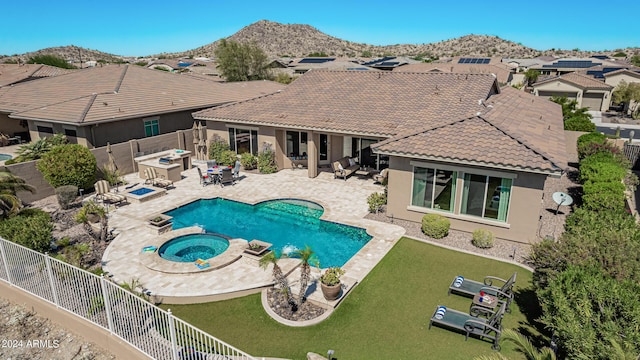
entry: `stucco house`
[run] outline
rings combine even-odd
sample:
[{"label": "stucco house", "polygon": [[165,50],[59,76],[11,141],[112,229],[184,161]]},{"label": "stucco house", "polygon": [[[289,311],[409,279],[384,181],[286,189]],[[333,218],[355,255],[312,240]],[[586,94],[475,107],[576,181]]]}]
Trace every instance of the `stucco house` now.
[{"label": "stucco house", "polygon": [[611,100],[611,94],[614,87],[602,81],[594,79],[592,76],[585,75],[578,73],[568,73],[559,76],[538,81],[532,85],[534,94],[543,98],[548,99],[553,96],[560,97],[564,96],[571,100],[576,100],[579,107],[585,107],[595,111],[608,111]]},{"label": "stucco house", "polygon": [[64,133],[71,142],[82,144],[90,148],[104,146],[107,142],[116,143],[188,129],[194,124],[191,113],[198,110],[272,93],[281,89],[286,85],[268,81],[260,81],[243,84],[223,84],[209,79],[149,69],[134,65],[110,65],[79,70],[62,75],[24,82],[0,88],[0,124],[14,124],[25,127],[32,141],[56,133]]},{"label": "stucco house", "polygon": [[368,165],[380,170],[388,167],[388,215],[417,222],[425,213],[436,212],[452,219],[452,228],[468,231],[481,227],[489,228],[498,237],[515,241],[528,242],[535,239],[545,179],[549,176],[560,176],[566,166],[565,144],[561,108],[555,103],[509,88],[501,89],[495,77],[490,74],[324,71],[314,71],[307,73],[280,92],[258,98],[196,112],[193,117],[207,122],[208,139],[218,136],[228,142],[235,151],[257,153],[268,146],[275,151],[279,169],[288,168],[302,156],[306,159],[308,176],[316,177],[320,171],[330,171],[329,163],[346,156],[356,158],[361,165]]}]

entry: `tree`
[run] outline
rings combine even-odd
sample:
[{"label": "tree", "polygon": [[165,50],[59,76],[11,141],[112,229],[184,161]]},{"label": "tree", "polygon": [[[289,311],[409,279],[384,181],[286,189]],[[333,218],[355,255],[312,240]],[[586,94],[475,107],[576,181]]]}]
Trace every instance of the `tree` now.
[{"label": "tree", "polygon": [[530,85],[536,82],[540,74],[541,73],[537,70],[533,69],[528,69],[528,70],[524,72],[525,79],[527,80],[527,85]]},{"label": "tree", "polygon": [[588,108],[584,107],[578,109],[578,102],[575,100],[568,100],[567,96],[558,97],[554,96],[550,98],[550,100],[562,106],[563,117],[564,121],[564,129],[567,130],[577,131],[592,132],[596,130],[596,126],[591,121],[592,116],[588,112]]},{"label": "tree", "polygon": [[291,297],[291,293],[287,278],[283,273],[281,268],[277,264],[280,258],[286,255],[278,254],[274,250],[261,257],[259,262],[259,266],[265,270],[269,265],[273,266],[272,270],[272,274],[275,281],[280,287],[288,303],[295,306],[295,302]]},{"label": "tree", "polygon": [[622,80],[614,90],[612,95],[612,99],[614,103],[624,103],[626,111],[627,109],[631,114],[631,116],[635,119],[640,117],[640,110],[638,106],[640,103],[640,83],[633,82],[628,84],[626,81]]},{"label": "tree", "polygon": [[633,65],[637,66],[640,66],[640,55],[635,55],[631,57],[630,61]]},{"label": "tree", "polygon": [[59,133],[52,136],[42,138],[27,144],[21,145],[16,152],[17,157],[13,159],[15,163],[30,161],[39,159],[46,153],[51,150],[54,146],[66,144],[68,142],[66,137],[63,133]]},{"label": "tree", "polygon": [[37,55],[31,58],[26,62],[29,64],[43,64],[61,68],[68,69],[75,69],[76,67],[70,64],[62,58],[52,55]]},{"label": "tree", "polygon": [[0,236],[8,240],[42,253],[49,251],[52,238],[53,225],[50,215],[44,211],[39,209],[24,209],[15,216],[6,219],[0,222]]},{"label": "tree", "polygon": [[26,183],[25,180],[12,174],[8,171],[0,171],[0,218],[6,218],[16,214],[22,207],[22,202],[17,196],[17,191],[28,191],[32,193],[36,191],[34,187]]},{"label": "tree", "polygon": [[301,266],[300,289],[298,299],[298,304],[300,305],[306,300],[306,296],[305,296],[310,276],[310,265],[319,266],[319,262],[315,256],[315,253],[307,244],[304,249],[297,249],[293,252],[290,257],[299,258],[301,262]]},{"label": "tree", "polygon": [[[96,203],[92,200],[90,200],[82,207],[75,217],[76,222],[84,224],[87,231],[90,234],[97,240],[104,242],[109,241],[108,218],[107,213],[104,207]],[[98,216],[100,223],[100,232],[96,234],[90,224],[92,216]]]},{"label": "tree", "polygon": [[95,156],[85,146],[77,144],[64,144],[66,145],[55,146],[49,151],[43,155],[36,165],[38,169],[43,175],[46,181],[55,188],[65,185],[72,185],[76,186],[80,189],[88,189],[92,187],[95,181],[96,176],[97,164]]},{"label": "tree", "polygon": [[223,77],[229,82],[270,79],[271,75],[268,66],[268,59],[265,53],[258,46],[253,43],[249,44],[243,44],[233,41],[229,41],[222,39],[215,51],[216,61]]}]

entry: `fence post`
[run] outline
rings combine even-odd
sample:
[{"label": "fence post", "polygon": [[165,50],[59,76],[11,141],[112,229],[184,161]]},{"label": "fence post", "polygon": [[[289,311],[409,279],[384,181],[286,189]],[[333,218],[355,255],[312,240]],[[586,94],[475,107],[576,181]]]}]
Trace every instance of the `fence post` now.
[{"label": "fence post", "polygon": [[6,255],[6,251],[4,245],[5,240],[4,239],[0,239],[0,251],[5,268],[5,269],[7,276],[7,280],[9,284],[13,286],[13,282],[11,278],[11,274],[10,274],[7,260]]},{"label": "fence post", "polygon": [[171,341],[172,353],[172,357],[174,360],[178,360],[179,356],[178,355],[178,348],[177,344],[175,326],[174,317],[170,309],[167,310],[168,316],[170,333]]},{"label": "fence post", "polygon": [[50,259],[48,253],[45,253],[45,262],[51,288],[55,305],[59,308],[59,302],[52,271]]},{"label": "fence post", "polygon": [[104,276],[102,273],[100,276],[100,281],[104,302],[105,311],[107,316],[108,326],[110,333],[113,335],[114,330],[112,317],[111,306],[110,301],[106,287]]}]

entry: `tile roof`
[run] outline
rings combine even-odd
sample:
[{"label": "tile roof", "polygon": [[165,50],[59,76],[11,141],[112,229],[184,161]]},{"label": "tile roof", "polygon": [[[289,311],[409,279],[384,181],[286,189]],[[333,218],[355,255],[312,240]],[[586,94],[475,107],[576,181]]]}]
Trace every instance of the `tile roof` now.
[{"label": "tile roof", "polygon": [[555,81],[562,81],[579,87],[583,89],[594,89],[609,90],[613,89],[613,87],[604,83],[604,82],[597,80],[590,76],[573,72],[554,77],[545,79],[537,82],[533,84],[534,87],[538,85]]},{"label": "tile roof", "polygon": [[500,63],[494,64],[462,64],[451,62],[449,63],[418,63],[406,65],[395,69],[392,71],[413,72],[423,72],[438,71],[452,73],[470,73],[491,74],[495,74],[499,82],[504,84],[508,82],[512,73],[510,65]]},{"label": "tile roof", "polygon": [[633,77],[640,78],[640,68],[636,67],[631,67],[633,68],[625,69],[621,69],[609,72],[604,74],[604,78],[609,77],[613,75],[624,74],[625,74],[629,75]]},{"label": "tile roof", "polygon": [[433,127],[427,127],[415,132],[383,141],[371,146],[376,152],[399,156],[425,158],[441,161],[458,163],[463,162],[475,165],[530,172],[559,173],[566,167],[566,154],[561,107],[555,103],[506,87],[485,101],[486,109],[478,115],[457,120]]},{"label": "tile roof", "polygon": [[286,86],[271,82],[258,82],[254,84],[237,85],[223,84],[207,79],[148,69],[133,65],[111,65],[80,70],[64,75],[31,81],[0,89],[0,111],[11,113],[10,117],[21,119],[44,120],[74,123],[90,123],[119,120],[174,112],[198,109],[251,98],[281,89]]},{"label": "tile roof", "polygon": [[75,70],[73,70],[60,68],[47,65],[37,64],[0,64],[0,87],[18,83],[27,80],[39,78],[55,76],[69,73]]},{"label": "tile roof", "polygon": [[485,100],[493,93],[498,91],[495,78],[488,74],[417,73],[399,72],[338,71],[312,70],[299,78],[281,92],[250,100],[200,111],[193,114],[194,118],[205,120],[213,120],[298,128],[387,137],[429,125],[435,126],[447,121],[455,121],[484,109],[478,100]]}]

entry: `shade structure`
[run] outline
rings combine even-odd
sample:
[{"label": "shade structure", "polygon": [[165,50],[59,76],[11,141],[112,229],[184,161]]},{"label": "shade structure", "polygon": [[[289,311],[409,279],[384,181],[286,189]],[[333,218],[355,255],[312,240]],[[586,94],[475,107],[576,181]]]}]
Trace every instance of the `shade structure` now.
[{"label": "shade structure", "polygon": [[206,160],[207,158],[207,153],[206,132],[206,127],[202,126],[202,124],[198,122],[199,139],[197,152],[199,153],[199,159],[202,160]]},{"label": "shade structure", "polygon": [[198,123],[197,120],[195,120],[192,129],[193,137],[193,141],[194,145],[196,145],[198,144],[200,139],[200,135],[198,127]]}]

